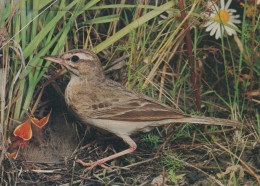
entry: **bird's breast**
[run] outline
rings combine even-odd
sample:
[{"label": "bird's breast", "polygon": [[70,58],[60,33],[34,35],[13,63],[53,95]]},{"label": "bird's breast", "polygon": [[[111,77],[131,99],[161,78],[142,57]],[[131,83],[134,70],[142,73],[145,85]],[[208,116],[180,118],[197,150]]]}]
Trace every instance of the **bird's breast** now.
[{"label": "bird's breast", "polygon": [[73,79],[72,79],[67,86],[65,92],[65,101],[68,106],[73,112],[74,114],[79,115],[79,113],[84,112],[87,116],[90,107],[92,106],[90,95],[86,86],[84,83],[77,81],[73,81]]},{"label": "bird's breast", "polygon": [[108,101],[106,101],[107,96],[99,94],[103,91],[97,86],[91,85],[82,81],[71,79],[65,90],[65,99],[66,103],[72,112],[78,117],[82,120],[86,117],[92,117],[92,114],[94,110],[110,107],[112,104]]}]

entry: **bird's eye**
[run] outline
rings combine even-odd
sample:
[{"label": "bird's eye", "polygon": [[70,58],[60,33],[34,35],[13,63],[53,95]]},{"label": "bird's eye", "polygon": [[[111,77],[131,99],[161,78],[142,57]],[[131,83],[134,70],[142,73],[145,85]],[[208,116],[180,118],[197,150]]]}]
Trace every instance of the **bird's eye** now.
[{"label": "bird's eye", "polygon": [[80,58],[76,55],[75,55],[71,57],[71,61],[73,62],[77,62],[79,59]]}]

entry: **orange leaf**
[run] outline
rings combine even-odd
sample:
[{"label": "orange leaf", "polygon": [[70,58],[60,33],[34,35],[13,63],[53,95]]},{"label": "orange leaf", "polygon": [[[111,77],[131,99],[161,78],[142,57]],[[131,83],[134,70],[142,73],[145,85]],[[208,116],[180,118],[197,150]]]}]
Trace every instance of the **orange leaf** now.
[{"label": "orange leaf", "polygon": [[41,129],[46,125],[49,120],[50,114],[51,116],[52,108],[48,114],[46,114],[48,115],[39,120],[37,118],[31,117],[31,120],[33,123],[35,125],[39,128]]},{"label": "orange leaf", "polygon": [[31,123],[30,117],[28,120],[21,124],[16,127],[13,133],[15,135],[13,136],[18,136],[24,140],[27,141],[25,140],[30,140],[32,136]]}]

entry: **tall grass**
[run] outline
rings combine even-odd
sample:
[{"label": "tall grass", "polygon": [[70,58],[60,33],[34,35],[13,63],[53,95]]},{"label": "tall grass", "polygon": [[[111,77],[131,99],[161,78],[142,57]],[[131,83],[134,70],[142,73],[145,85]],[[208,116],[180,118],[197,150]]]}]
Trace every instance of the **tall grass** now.
[{"label": "tall grass", "polygon": [[[65,46],[67,39],[67,35],[79,15],[100,1],[98,0],[93,0],[84,5],[85,2],[79,0],[68,2],[63,0],[59,1],[38,1],[40,0],[30,1],[25,0],[19,1],[2,1],[0,22],[1,28],[6,30],[11,34],[6,41],[2,43],[1,50],[3,51],[2,64],[4,73],[2,76],[1,81],[3,82],[1,94],[3,102],[1,102],[1,128],[3,149],[7,132],[12,130],[13,124],[23,120],[25,113],[30,113],[30,109],[33,104],[33,97],[36,86],[39,82],[46,71],[50,63],[44,63],[40,56],[49,54],[51,48],[52,54],[56,54]],[[2,151],[1,161],[2,160],[4,151]],[[55,26],[59,25],[60,29]]]}]

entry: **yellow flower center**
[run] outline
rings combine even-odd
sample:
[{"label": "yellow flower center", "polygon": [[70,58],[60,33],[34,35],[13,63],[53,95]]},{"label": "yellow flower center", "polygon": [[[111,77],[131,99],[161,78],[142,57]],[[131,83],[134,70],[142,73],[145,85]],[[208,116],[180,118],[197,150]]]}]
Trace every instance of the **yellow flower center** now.
[{"label": "yellow flower center", "polygon": [[220,10],[217,14],[216,12],[216,17],[215,15],[216,20],[220,21],[220,20],[225,23],[227,23],[229,20],[229,16],[228,12],[224,10]]}]

